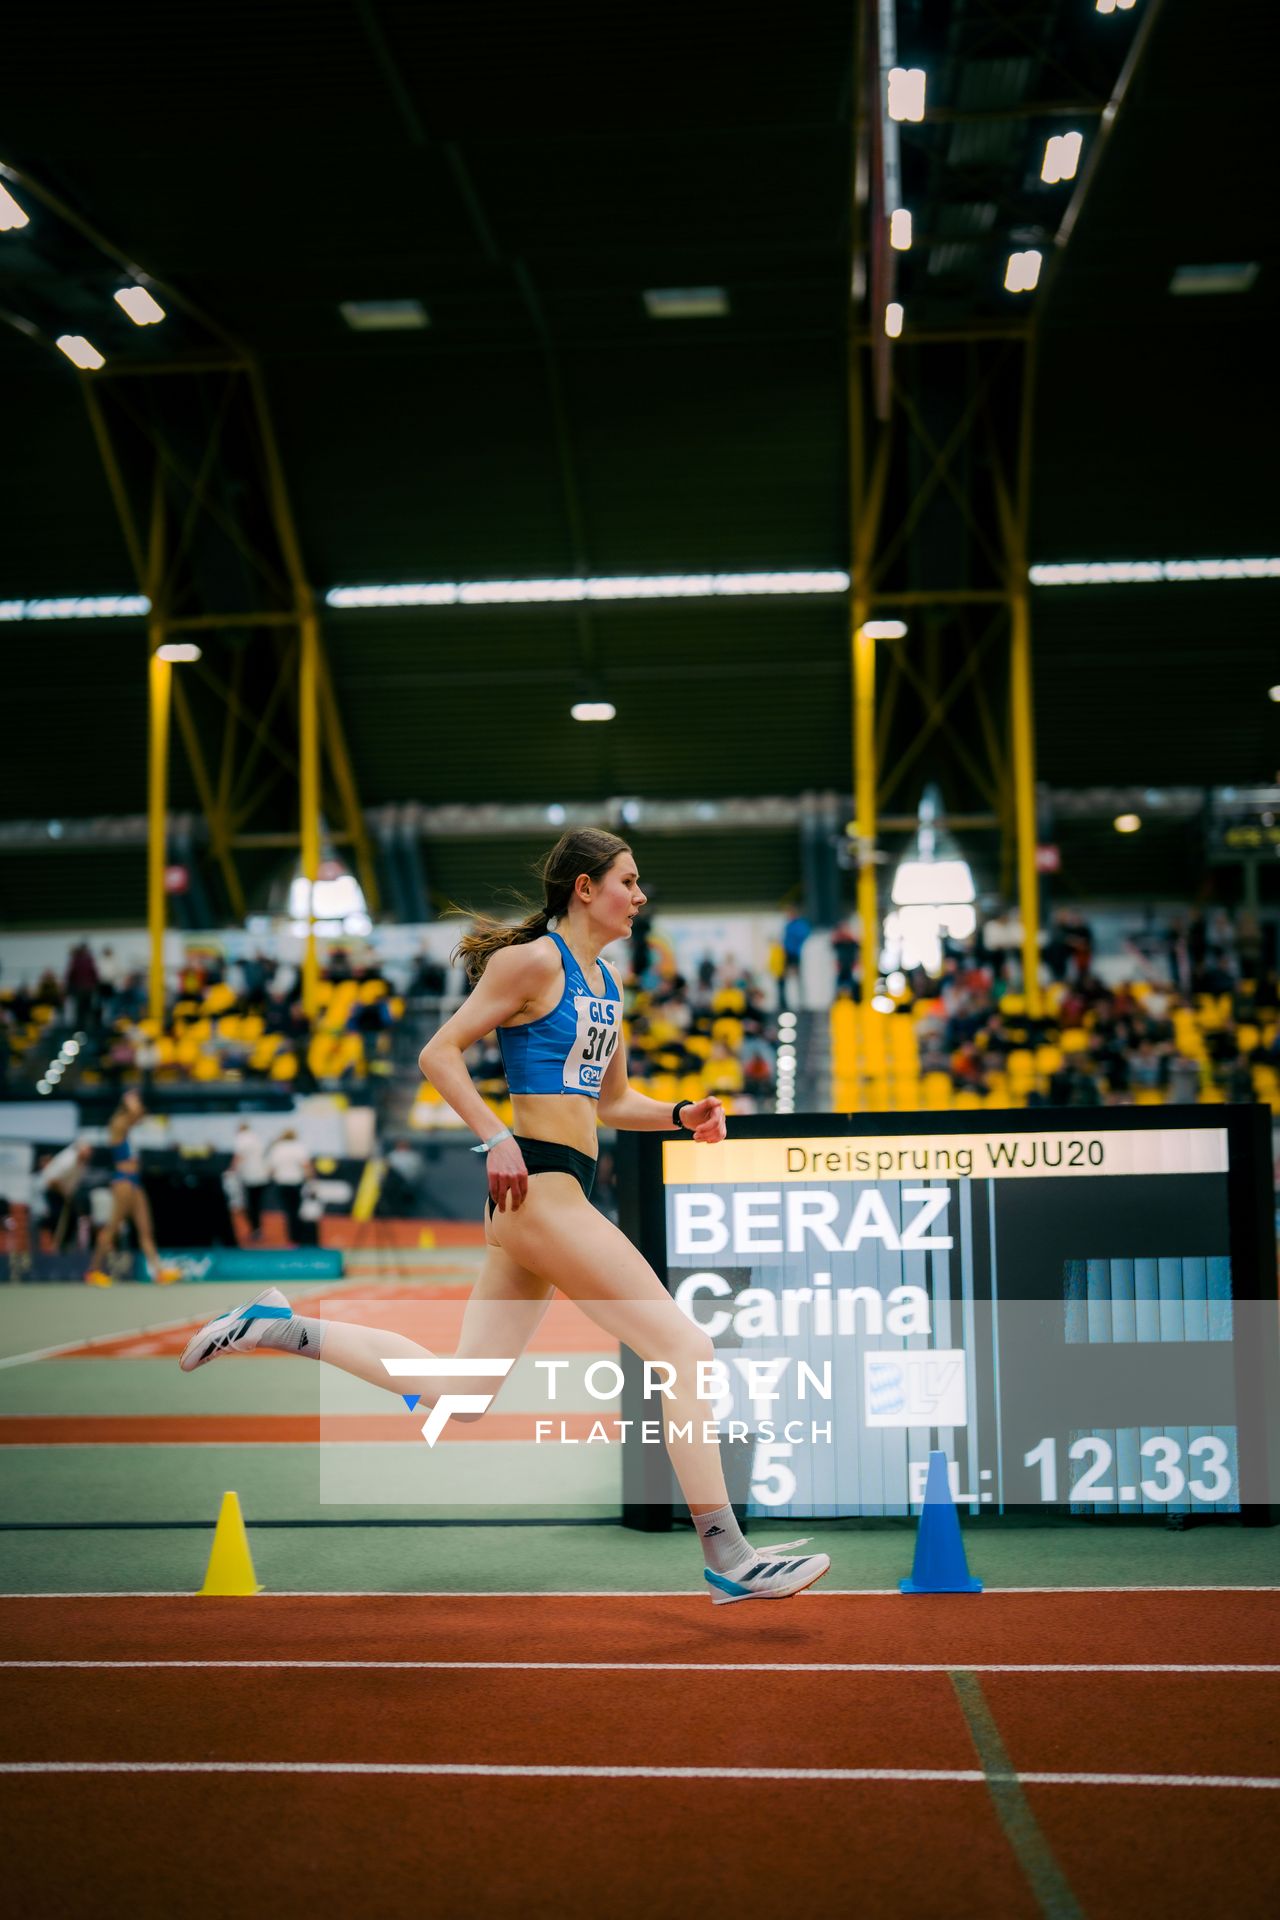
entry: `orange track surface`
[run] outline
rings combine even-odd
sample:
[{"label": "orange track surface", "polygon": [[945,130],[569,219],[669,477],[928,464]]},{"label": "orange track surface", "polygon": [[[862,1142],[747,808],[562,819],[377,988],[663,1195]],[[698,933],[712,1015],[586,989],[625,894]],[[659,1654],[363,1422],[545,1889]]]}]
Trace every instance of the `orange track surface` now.
[{"label": "orange track surface", "polygon": [[[0,1761],[327,1762],[460,1765],[977,1768],[977,1757],[948,1674],[770,1671],[809,1662],[1270,1662],[1276,1655],[1272,1593],[1152,1594],[996,1594],[924,1600],[813,1594],[796,1606],[711,1609],[704,1596],[319,1596],[233,1601],[163,1598],[0,1600],[3,1659],[280,1661],[267,1669],[0,1670]],[[768,1902],[884,1920],[1011,1920],[1040,1912],[983,1782],[244,1774],[0,1777],[5,1884],[16,1911],[217,1915],[400,1915],[418,1905],[444,1915],[678,1916]],[[1274,1912],[1273,1794],[1242,1789],[1028,1785],[1024,1792],[1088,1920],[1195,1920],[1222,1912],[1246,1920]],[[1015,1765],[1024,1770],[1276,1774],[1277,1675],[1097,1675],[1053,1672],[982,1675],[983,1689]],[[486,1670],[299,1670],[305,1659],[484,1661]],[[677,1660],[704,1671],[533,1671],[491,1662]]]},{"label": "orange track surface", "polygon": [[[372,1287],[350,1285],[315,1296],[296,1295],[294,1305],[300,1313],[350,1323],[372,1325],[396,1331],[436,1352],[453,1353],[457,1347],[470,1286],[437,1286],[420,1282]],[[616,1354],[619,1347],[570,1300],[555,1298],[526,1350],[533,1352]],[[196,1317],[180,1326],[132,1332],[71,1348],[50,1357],[56,1359],[177,1357],[204,1319]],[[251,1358],[281,1358],[267,1353]]]},{"label": "orange track surface", "polygon": [[[0,1416],[0,1446],[289,1444],[399,1442],[419,1441],[426,1409],[418,1414],[253,1414]],[[563,1439],[584,1441],[598,1417],[611,1435],[614,1403],[602,1402],[599,1415],[564,1413],[490,1413],[479,1423],[445,1425],[442,1441],[536,1442],[536,1420],[552,1420],[545,1443]]]},{"label": "orange track surface", "polygon": [[1272,1591],[939,1595],[909,1599],[896,1595],[833,1595],[819,1587],[793,1604],[712,1607],[704,1595],[472,1595],[429,1594],[276,1596],[250,1602],[180,1596],[34,1599],[0,1596],[0,1658],[38,1658],[472,1660],[944,1662],[958,1668],[976,1664],[1101,1662],[1280,1663],[1276,1629],[1277,1597]]}]

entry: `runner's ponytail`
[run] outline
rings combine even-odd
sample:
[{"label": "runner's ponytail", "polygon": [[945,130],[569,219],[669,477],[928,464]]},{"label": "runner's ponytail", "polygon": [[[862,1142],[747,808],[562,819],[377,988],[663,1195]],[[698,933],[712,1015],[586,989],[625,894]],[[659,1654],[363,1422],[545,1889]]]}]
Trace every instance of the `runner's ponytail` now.
[{"label": "runner's ponytail", "polygon": [[526,943],[545,935],[552,920],[564,921],[578,876],[583,874],[598,883],[618,855],[629,850],[626,842],[606,831],[588,828],[568,831],[535,870],[542,882],[544,897],[542,905],[532,910],[528,901],[516,895],[516,904],[527,909],[526,917],[514,924],[499,922],[489,917],[477,916],[472,931],[461,940],[451,955],[452,962],[463,966],[470,986],[477,984],[491,955],[503,947]]}]

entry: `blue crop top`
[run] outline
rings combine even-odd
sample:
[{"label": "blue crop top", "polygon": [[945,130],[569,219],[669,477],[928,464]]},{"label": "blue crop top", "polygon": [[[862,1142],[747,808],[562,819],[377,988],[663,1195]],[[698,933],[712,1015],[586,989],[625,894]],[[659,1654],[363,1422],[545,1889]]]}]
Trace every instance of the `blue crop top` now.
[{"label": "blue crop top", "polygon": [[577,1094],[598,1100],[603,1076],[617,1045],[622,1025],[622,998],[608,966],[601,962],[607,992],[603,1000],[593,992],[576,958],[558,933],[550,932],[562,956],[565,980],[560,1002],[550,1013],[531,1023],[515,1027],[499,1027],[497,1033],[509,1090],[512,1094]]}]

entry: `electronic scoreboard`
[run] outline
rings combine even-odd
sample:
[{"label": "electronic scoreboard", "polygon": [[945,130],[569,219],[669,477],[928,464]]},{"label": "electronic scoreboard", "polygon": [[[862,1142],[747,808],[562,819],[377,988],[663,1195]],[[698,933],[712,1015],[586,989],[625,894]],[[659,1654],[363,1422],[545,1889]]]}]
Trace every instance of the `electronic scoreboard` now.
[{"label": "electronic scoreboard", "polygon": [[[1256,1106],[1091,1111],[1056,1110],[730,1119],[728,1140],[712,1146],[654,1136],[619,1136],[618,1183],[624,1225],[681,1306],[715,1341],[708,1406],[730,1455],[744,1461],[747,1512],[789,1518],[908,1514],[919,1503],[930,1449],[946,1451],[955,1499],[973,1513],[1002,1514],[1033,1507],[1097,1515],[1229,1514],[1267,1521],[1275,1495],[1280,1391],[1269,1113]],[[641,1527],[668,1524],[673,1484],[665,1461],[628,1447],[624,1460],[624,1518]],[[630,1360],[626,1404],[638,1412],[643,1381]]]}]

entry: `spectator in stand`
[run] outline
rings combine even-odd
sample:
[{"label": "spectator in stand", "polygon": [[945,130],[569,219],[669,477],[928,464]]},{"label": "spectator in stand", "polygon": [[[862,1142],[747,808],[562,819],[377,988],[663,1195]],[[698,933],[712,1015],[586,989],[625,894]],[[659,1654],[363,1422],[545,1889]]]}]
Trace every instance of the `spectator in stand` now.
[{"label": "spectator in stand", "polygon": [[784,956],[783,974],[779,981],[778,1011],[786,1011],[788,985],[794,981],[798,998],[801,958],[804,946],[812,930],[811,925],[798,906],[790,908],[782,930],[781,942]]},{"label": "spectator in stand", "polygon": [[1224,1081],[1225,1099],[1232,1103],[1252,1103],[1256,1097],[1253,1086],[1252,1069],[1248,1061],[1238,1054],[1227,1069]]},{"label": "spectator in stand", "polygon": [[66,975],[66,992],[71,1001],[74,1023],[77,1029],[87,1029],[93,1024],[98,1007],[100,976],[88,942],[81,941],[72,949]]},{"label": "spectator in stand", "polygon": [[1198,1062],[1184,1055],[1175,1053],[1170,1057],[1168,1065],[1168,1100],[1170,1104],[1191,1104],[1198,1102],[1201,1082],[1201,1072]]},{"label": "spectator in stand", "polygon": [[444,995],[447,987],[447,970],[441,963],[433,959],[424,947],[417,955],[408,991],[411,998],[441,999]]},{"label": "spectator in stand", "polygon": [[292,1128],[285,1130],[273,1143],[266,1156],[266,1170],[274,1184],[286,1217],[286,1233],[291,1244],[297,1244],[302,1187],[311,1169],[310,1155]]},{"label": "spectator in stand", "polygon": [[831,936],[836,962],[836,994],[855,997],[856,973],[859,951],[859,942],[850,925],[848,918],[844,918],[838,923]]},{"label": "spectator in stand", "polygon": [[263,1142],[247,1119],[243,1119],[234,1136],[232,1168],[242,1187],[251,1243],[257,1243],[261,1235],[263,1204],[269,1177]]},{"label": "spectator in stand", "polygon": [[121,974],[118,961],[111,946],[105,945],[96,962],[99,981],[99,1000],[96,1012],[99,1025],[110,1026],[118,1016],[118,996]]},{"label": "spectator in stand", "polygon": [[1151,1038],[1143,1037],[1139,1042],[1135,1053],[1129,1063],[1130,1083],[1135,1093],[1158,1091],[1163,1083],[1166,1072],[1166,1064]]}]

